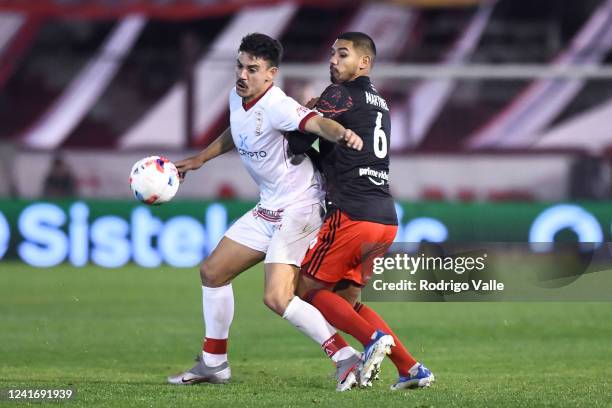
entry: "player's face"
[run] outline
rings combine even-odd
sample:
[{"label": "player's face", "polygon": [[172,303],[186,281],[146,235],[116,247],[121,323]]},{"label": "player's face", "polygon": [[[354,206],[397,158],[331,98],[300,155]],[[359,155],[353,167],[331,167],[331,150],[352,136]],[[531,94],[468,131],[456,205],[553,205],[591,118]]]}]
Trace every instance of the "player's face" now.
[{"label": "player's face", "polygon": [[352,41],[338,39],[332,46],[329,64],[330,62],[330,77],[332,83],[340,83],[353,80],[359,76],[365,74],[365,71],[367,62],[362,54],[355,50]]},{"label": "player's face", "polygon": [[261,58],[255,57],[249,53],[245,52],[239,52],[236,64],[236,90],[239,96],[241,96],[246,103],[262,94],[271,84],[276,74],[278,67],[269,67],[269,62]]}]

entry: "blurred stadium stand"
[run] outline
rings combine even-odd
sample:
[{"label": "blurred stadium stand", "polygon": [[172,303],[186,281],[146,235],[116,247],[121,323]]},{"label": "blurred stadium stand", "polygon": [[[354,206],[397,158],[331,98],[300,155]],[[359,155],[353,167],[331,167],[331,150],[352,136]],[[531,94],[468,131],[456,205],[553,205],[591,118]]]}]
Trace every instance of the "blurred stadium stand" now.
[{"label": "blurred stadium stand", "polygon": [[[78,172],[79,192],[86,197],[128,196],[125,179],[132,161],[147,154],[168,154],[172,160],[208,144],[226,124],[225,93],[231,88],[235,49],[242,35],[256,28],[279,37],[286,50],[280,83],[289,94],[304,102],[321,91],[327,82],[326,60],[330,43],[343,30],[363,30],[374,36],[381,54],[373,76],[378,87],[390,103],[393,113],[393,149],[392,186],[399,199],[474,200],[561,200],[569,198],[611,198],[612,107],[612,0],[471,1],[467,0],[343,1],[277,1],[163,0],[153,1],[119,0],[95,1],[76,0],[0,1],[0,143],[4,165],[0,170],[12,180],[0,188],[0,195],[39,196],[49,163],[58,149],[65,150],[67,163]],[[207,172],[181,188],[183,197],[214,197],[229,188],[238,197],[255,198],[257,191],[231,154],[225,163],[211,164]]]}]

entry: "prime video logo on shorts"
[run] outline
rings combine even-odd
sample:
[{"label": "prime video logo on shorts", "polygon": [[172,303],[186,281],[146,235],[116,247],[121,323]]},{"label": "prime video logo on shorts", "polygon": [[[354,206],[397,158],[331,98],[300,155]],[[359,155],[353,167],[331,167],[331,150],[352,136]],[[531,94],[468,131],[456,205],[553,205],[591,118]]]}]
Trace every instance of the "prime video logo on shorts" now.
[{"label": "prime video logo on shorts", "polygon": [[[74,202],[67,211],[52,203],[34,203],[24,207],[12,222],[18,231],[11,242],[11,225],[0,210],[0,260],[12,249],[23,262],[36,267],[48,267],[68,262],[76,266],[84,266],[89,262],[103,267],[114,268],[120,267],[131,261],[143,267],[157,267],[163,263],[177,267],[193,267],[209,254],[222,237],[229,225],[227,210],[223,204],[215,203],[207,207],[201,219],[186,215],[177,215],[164,221],[154,216],[149,208],[144,206],[133,208],[128,219],[107,213],[92,220],[89,207],[84,202]],[[604,237],[602,227],[593,214],[578,205],[568,204],[559,204],[550,207],[539,213],[532,223],[526,241],[534,243],[553,242],[556,233],[564,229],[575,231],[579,242],[602,243]],[[395,242],[444,242],[448,240],[449,232],[446,225],[440,220],[430,217],[417,217],[405,222],[400,222]],[[403,208],[396,204],[399,220],[403,220]],[[533,250],[542,251],[547,249],[539,243]]]},{"label": "prime video logo on shorts", "polygon": [[[67,261],[76,266],[85,266],[89,261],[100,266],[110,268],[120,267],[131,261],[143,267],[158,267],[163,262],[176,267],[194,267],[215,247],[227,228],[227,210],[222,204],[212,204],[206,210],[204,217],[206,227],[194,217],[182,215],[173,217],[164,222],[152,214],[149,208],[141,206],[132,210],[129,220],[113,215],[103,215],[90,222],[89,218],[90,208],[83,202],[76,202],[68,209],[68,214],[59,206],[49,203],[35,203],[24,208],[18,216],[17,227],[23,239],[16,247],[17,254],[22,261],[36,267],[50,267]],[[0,211],[0,259],[6,254],[10,240],[10,227],[4,215]]]}]

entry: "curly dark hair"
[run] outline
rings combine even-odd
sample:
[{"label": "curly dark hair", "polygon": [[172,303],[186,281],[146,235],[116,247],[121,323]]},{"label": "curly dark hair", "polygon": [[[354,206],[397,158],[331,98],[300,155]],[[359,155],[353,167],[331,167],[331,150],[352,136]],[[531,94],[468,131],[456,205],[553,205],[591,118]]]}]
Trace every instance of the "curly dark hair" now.
[{"label": "curly dark hair", "polygon": [[246,52],[256,57],[261,58],[269,62],[270,67],[278,67],[282,58],[283,50],[282,46],[279,41],[267,35],[259,33],[252,33],[243,37],[238,52]]}]

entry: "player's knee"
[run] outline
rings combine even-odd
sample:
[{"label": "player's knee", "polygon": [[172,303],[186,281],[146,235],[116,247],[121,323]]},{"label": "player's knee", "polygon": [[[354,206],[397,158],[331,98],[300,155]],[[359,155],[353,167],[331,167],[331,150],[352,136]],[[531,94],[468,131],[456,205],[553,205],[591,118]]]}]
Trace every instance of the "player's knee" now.
[{"label": "player's knee", "polygon": [[219,287],[225,285],[227,282],[223,278],[213,263],[207,259],[202,262],[200,269],[200,274],[202,285],[208,287]]},{"label": "player's knee", "polygon": [[308,291],[299,286],[298,286],[295,291],[295,295],[299,297],[303,300],[305,300],[305,296],[307,295]]},{"label": "player's knee", "polygon": [[343,298],[350,304],[354,307],[357,305],[359,299],[359,295],[357,293],[357,295],[350,293],[345,293],[347,292],[340,293],[341,292],[337,293],[339,295]]},{"label": "player's knee", "polygon": [[290,297],[286,295],[279,292],[270,292],[264,294],[264,298],[263,301],[266,306],[276,313],[281,316],[283,315],[290,301]]},{"label": "player's knee", "polygon": [[337,294],[343,298],[352,305],[356,306],[360,298],[361,288],[354,283],[347,280],[343,280],[336,284],[333,291]]},{"label": "player's knee", "polygon": [[295,290],[295,294],[303,300],[307,301],[308,296],[312,290],[312,288],[307,284],[309,283],[305,281],[303,276],[299,276],[298,284]]}]

